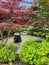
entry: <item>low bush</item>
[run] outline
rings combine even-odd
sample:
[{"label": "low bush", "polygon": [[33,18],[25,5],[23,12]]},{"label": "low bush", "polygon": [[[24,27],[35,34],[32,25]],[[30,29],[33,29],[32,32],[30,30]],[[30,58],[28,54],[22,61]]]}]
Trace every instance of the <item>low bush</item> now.
[{"label": "low bush", "polygon": [[33,35],[37,35],[37,32],[33,32]]},{"label": "low bush", "polygon": [[42,38],[45,38],[46,36],[45,32],[44,34],[43,32],[41,35]]},{"label": "low bush", "polygon": [[38,32],[38,36],[41,36],[42,32]]},{"label": "low bush", "polygon": [[6,31],[4,31],[3,34],[3,36],[8,36],[8,32]]},{"label": "low bush", "polygon": [[19,27],[15,30],[20,31],[27,31],[27,28]]},{"label": "low bush", "polygon": [[0,62],[11,62],[15,60],[16,59],[16,55],[17,47],[11,44],[9,45],[7,45],[1,48],[0,51]]},{"label": "low bush", "polygon": [[0,50],[3,46],[1,40],[0,42]]},{"label": "low bush", "polygon": [[46,40],[49,41],[49,32],[46,36]]},{"label": "low bush", "polygon": [[49,63],[49,42],[45,41],[38,43],[33,41],[33,40],[29,40],[25,42],[24,43],[21,49],[19,56],[20,60],[21,60],[28,63],[32,65],[45,65]]},{"label": "low bush", "polygon": [[29,26],[27,30],[27,34],[32,35],[33,35],[34,29],[34,27],[33,26]]},{"label": "low bush", "polygon": [[27,31],[28,36],[29,35],[33,35],[33,31]]},{"label": "low bush", "polygon": [[11,50],[12,52],[16,52],[17,48],[15,45],[11,44],[7,45],[6,44],[7,49]]},{"label": "low bush", "polygon": [[34,27],[33,26],[29,26],[27,30],[28,31],[33,31],[34,29]]}]

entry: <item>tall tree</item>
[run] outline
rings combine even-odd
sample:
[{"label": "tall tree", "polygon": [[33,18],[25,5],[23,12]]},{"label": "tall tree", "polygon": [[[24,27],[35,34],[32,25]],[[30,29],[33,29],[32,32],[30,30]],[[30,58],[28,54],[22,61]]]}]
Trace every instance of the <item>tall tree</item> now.
[{"label": "tall tree", "polygon": [[[24,10],[27,8],[25,6],[20,6],[21,5],[21,3],[25,3],[25,4],[32,4],[32,2],[29,2],[24,0],[0,0],[0,14],[1,16],[0,16],[0,20],[2,16],[4,22],[5,21],[5,22],[8,22],[7,25],[8,26],[8,23],[10,24],[11,23],[12,24],[12,20],[11,19],[12,19],[12,17],[16,17],[16,16],[19,17],[19,16],[22,16],[24,12]],[[2,37],[2,31],[0,26],[0,30],[1,31],[0,33],[3,41],[3,37]],[[3,28],[4,30],[5,28]],[[8,27],[9,28],[9,27]],[[8,30],[9,30],[9,29]]]}]

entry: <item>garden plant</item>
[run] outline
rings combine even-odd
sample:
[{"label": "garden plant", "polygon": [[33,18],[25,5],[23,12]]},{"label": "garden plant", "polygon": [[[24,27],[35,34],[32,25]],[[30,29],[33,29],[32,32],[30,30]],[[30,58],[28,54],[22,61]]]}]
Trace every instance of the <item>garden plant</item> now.
[{"label": "garden plant", "polygon": [[[49,1],[47,0],[31,0],[33,1],[29,0],[0,0],[0,38],[1,36],[0,45],[0,63],[9,63],[7,64],[12,65],[13,62],[18,58],[19,61],[24,61],[22,62],[27,63],[31,65],[48,65],[49,63]],[[23,32],[23,31],[27,32],[28,35],[29,33],[28,37],[30,36],[32,38],[34,34],[36,36],[37,36],[36,38],[40,37],[40,39],[44,37],[44,40],[40,42],[35,41],[31,39],[28,39],[28,40],[23,43],[21,47],[23,48],[18,49],[18,52],[20,49],[20,52],[17,57],[16,51],[17,52],[17,46],[11,43],[9,43],[7,44],[9,37],[12,36],[12,40],[14,36],[13,36],[15,32]],[[28,4],[32,6],[28,7]],[[21,35],[23,36],[27,35],[25,34],[26,35]],[[27,38],[23,37],[26,39],[27,39]],[[19,63],[18,63],[18,64],[22,65]],[[31,36],[29,35],[33,35]]]},{"label": "garden plant", "polygon": [[3,47],[2,43],[0,41],[0,62],[3,63],[9,63],[9,65],[12,65],[12,62],[16,60],[17,54],[16,56],[17,47],[15,45],[11,44],[7,45]]},{"label": "garden plant", "polygon": [[21,49],[19,56],[20,60],[23,60],[21,61],[26,62],[32,65],[47,65],[49,62],[49,42],[45,40],[42,42],[35,42],[32,40],[28,40],[25,42],[24,43]]}]

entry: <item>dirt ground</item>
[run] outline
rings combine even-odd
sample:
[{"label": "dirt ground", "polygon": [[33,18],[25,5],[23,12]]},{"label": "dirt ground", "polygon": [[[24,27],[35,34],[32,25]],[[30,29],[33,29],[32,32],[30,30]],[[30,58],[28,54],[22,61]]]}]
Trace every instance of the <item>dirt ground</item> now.
[{"label": "dirt ground", "polygon": [[[19,60],[16,60],[16,61],[11,64],[14,65],[30,65],[27,63],[25,63]],[[7,63],[0,63],[0,65],[10,65]]]},{"label": "dirt ground", "polygon": [[19,60],[17,60],[12,64],[15,65],[30,65],[27,63],[25,63]]}]

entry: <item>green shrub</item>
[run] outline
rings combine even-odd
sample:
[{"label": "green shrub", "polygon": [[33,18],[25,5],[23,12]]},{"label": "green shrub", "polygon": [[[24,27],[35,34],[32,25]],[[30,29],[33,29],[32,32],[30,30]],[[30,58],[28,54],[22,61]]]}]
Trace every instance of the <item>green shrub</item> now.
[{"label": "green shrub", "polygon": [[7,30],[6,32],[5,30],[3,33],[3,36],[7,36],[8,34]]},{"label": "green shrub", "polygon": [[34,35],[37,35],[37,32],[33,32]]},{"label": "green shrub", "polygon": [[42,32],[38,32],[38,35],[41,36]]},{"label": "green shrub", "polygon": [[34,30],[33,32],[34,28],[33,26],[29,26],[27,30],[27,34],[32,35],[33,35],[33,34]]},{"label": "green shrub", "polygon": [[0,42],[0,50],[3,46],[1,40]]},{"label": "green shrub", "polygon": [[7,48],[8,49],[12,51],[12,52],[16,52],[17,48],[15,45],[11,44],[10,44],[6,46]]},{"label": "green shrub", "polygon": [[37,36],[45,37],[47,35],[45,33],[41,32],[34,32],[33,34]]},{"label": "green shrub", "polygon": [[28,36],[29,35],[33,35],[33,31],[27,31]]},{"label": "green shrub", "polygon": [[46,40],[49,41],[49,34],[46,35]]},{"label": "green shrub", "polygon": [[15,30],[20,31],[27,31],[27,28],[19,27]]},{"label": "green shrub", "polygon": [[34,29],[34,27],[33,26],[29,26],[27,30],[28,31],[33,31]]},{"label": "green shrub", "polygon": [[19,31],[22,31],[22,27],[19,27],[15,30]]},{"label": "green shrub", "polygon": [[21,60],[30,64],[39,65],[45,65],[45,64],[49,63],[49,42],[45,41],[44,41],[40,43],[34,42],[33,40],[29,40],[27,41],[23,44],[23,45],[19,55],[20,60]]},{"label": "green shrub", "polygon": [[39,35],[38,31],[36,35],[39,36]]},{"label": "green shrub", "polygon": [[41,34],[42,39],[43,38],[47,37],[46,36],[45,33]]},{"label": "green shrub", "polygon": [[0,49],[0,62],[11,62],[15,60],[16,59],[16,55],[17,47],[11,44],[12,45],[8,45]]},{"label": "green shrub", "polygon": [[39,36],[38,32],[34,32],[34,35]]}]

